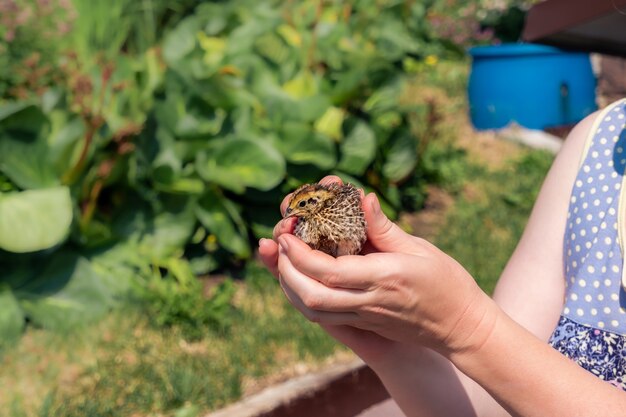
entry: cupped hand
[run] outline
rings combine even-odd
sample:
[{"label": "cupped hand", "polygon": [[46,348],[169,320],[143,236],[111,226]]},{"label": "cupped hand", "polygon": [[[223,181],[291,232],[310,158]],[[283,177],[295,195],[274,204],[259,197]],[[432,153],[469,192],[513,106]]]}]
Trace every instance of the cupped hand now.
[{"label": "cupped hand", "polygon": [[[291,233],[293,226],[290,219],[279,222],[274,231],[274,239],[260,242],[261,257],[270,270],[279,277],[281,285],[290,302],[308,319],[322,325],[333,335],[363,356],[374,355],[397,344],[415,346],[427,346],[445,355],[475,347],[481,343],[480,336],[488,333],[477,329],[489,326],[490,299],[480,290],[470,275],[453,259],[425,240],[407,234],[385,216],[375,195],[369,194],[363,198],[363,208],[368,226],[368,241],[362,255],[333,257],[312,249]],[[324,181],[337,181],[337,178],[328,178]]]}]

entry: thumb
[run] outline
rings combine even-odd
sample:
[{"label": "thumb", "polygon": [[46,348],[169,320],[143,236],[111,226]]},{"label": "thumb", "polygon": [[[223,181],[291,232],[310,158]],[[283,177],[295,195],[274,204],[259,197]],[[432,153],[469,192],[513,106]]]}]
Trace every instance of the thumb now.
[{"label": "thumb", "polygon": [[413,236],[405,232],[388,218],[382,211],[379,200],[374,193],[369,193],[363,200],[363,208],[367,225],[367,234],[368,242],[375,250],[385,252],[410,252],[415,247],[415,240]]}]

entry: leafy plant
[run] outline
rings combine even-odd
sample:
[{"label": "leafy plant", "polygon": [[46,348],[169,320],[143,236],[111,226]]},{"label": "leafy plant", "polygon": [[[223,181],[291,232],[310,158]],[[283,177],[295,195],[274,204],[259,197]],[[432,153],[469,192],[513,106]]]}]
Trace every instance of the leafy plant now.
[{"label": "leafy plant", "polygon": [[[432,2],[358,0],[350,3],[315,0],[297,2],[242,0],[227,2],[187,2],[174,12],[162,2],[147,2],[150,10],[137,11],[135,2],[120,0],[105,5],[74,0],[79,19],[64,44],[71,49],[63,53],[59,84],[28,100],[0,102],[0,244],[4,275],[6,298],[13,297],[10,331],[15,332],[20,317],[45,326],[61,325],[62,319],[39,321],[35,310],[26,307],[33,291],[20,292],[17,288],[35,278],[45,283],[59,267],[67,288],[86,273],[93,288],[105,287],[107,296],[97,298],[98,312],[141,287],[157,308],[156,320],[163,325],[179,320],[194,326],[223,326],[228,289],[204,311],[197,286],[189,284],[190,274],[206,274],[226,265],[239,266],[250,257],[253,239],[269,235],[278,217],[277,206],[284,193],[331,172],[379,194],[388,214],[414,207],[423,198],[424,178],[417,166],[434,120],[431,107],[400,101],[408,79],[407,65],[439,50],[430,40],[425,18]],[[146,24],[149,15],[162,25],[163,39],[153,34],[137,41],[134,23]],[[58,296],[65,287],[60,283],[41,298]],[[67,296],[76,304],[88,301],[71,292]],[[53,261],[62,254],[73,261],[57,265]]]}]

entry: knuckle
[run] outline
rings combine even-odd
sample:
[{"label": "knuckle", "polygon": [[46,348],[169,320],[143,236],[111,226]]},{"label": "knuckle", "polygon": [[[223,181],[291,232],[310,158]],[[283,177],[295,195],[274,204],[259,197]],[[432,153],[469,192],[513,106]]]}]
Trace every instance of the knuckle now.
[{"label": "knuckle", "polygon": [[330,273],[326,276],[324,280],[324,284],[328,287],[334,288],[340,286],[341,279],[340,276],[337,271],[335,271]]},{"label": "knuckle", "polygon": [[323,299],[317,295],[313,295],[309,294],[304,297],[302,301],[303,301],[303,303],[308,309],[312,310],[316,310],[321,308],[323,304]]},{"label": "knuckle", "polygon": [[374,305],[369,305],[365,307],[364,306],[363,312],[370,316],[379,316],[386,315],[387,311],[387,309],[381,305],[379,304],[372,304]]}]

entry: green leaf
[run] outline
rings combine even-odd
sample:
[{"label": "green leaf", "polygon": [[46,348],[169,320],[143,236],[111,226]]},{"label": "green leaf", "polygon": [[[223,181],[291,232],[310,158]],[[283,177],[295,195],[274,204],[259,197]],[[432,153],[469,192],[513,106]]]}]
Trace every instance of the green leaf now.
[{"label": "green leaf", "polygon": [[16,184],[23,189],[44,188],[59,184],[59,178],[53,167],[53,163],[50,159],[50,150],[45,138],[48,134],[49,120],[37,106],[16,103],[13,105],[7,105],[0,107],[0,170]]},{"label": "green leaf", "polygon": [[37,140],[28,142],[6,136],[0,135],[0,170],[18,186],[24,189],[35,189],[51,187],[61,184],[58,175],[51,163],[50,156],[48,148],[43,140]]},{"label": "green leaf", "polygon": [[11,290],[11,289],[6,286],[0,286],[0,348],[7,343],[16,340],[21,334],[25,324],[25,318],[17,300]]},{"label": "green leaf", "polygon": [[403,77],[399,76],[390,81],[383,86],[372,93],[363,106],[363,109],[367,112],[376,115],[387,111],[394,110],[398,107],[399,97],[401,97],[404,88],[405,82]]},{"label": "green leaf", "polygon": [[278,144],[281,151],[288,161],[295,164],[312,164],[322,169],[330,169],[336,164],[335,146],[332,140],[327,136],[313,131],[312,127],[308,124],[292,122],[288,122],[283,125],[281,134],[281,138]]},{"label": "green leaf", "polygon": [[20,102],[9,102],[1,106],[0,107],[0,122],[1,122],[10,117],[34,105],[30,102],[22,101]]},{"label": "green leaf", "polygon": [[194,231],[196,220],[194,213],[196,204],[195,199],[187,196],[170,196],[164,203],[162,208],[154,217],[149,219],[150,222],[147,231],[140,241],[140,249],[142,254],[158,259],[163,259],[174,255],[183,248],[190,239]]},{"label": "green leaf", "polygon": [[335,107],[329,107],[326,111],[315,123],[315,130],[318,132],[328,136],[337,141],[338,141],[343,137],[342,128],[343,122],[345,118],[345,110]]},{"label": "green leaf", "polygon": [[358,175],[362,175],[373,160],[376,154],[376,140],[374,132],[365,122],[358,121],[341,144],[341,159],[337,168],[350,174]]},{"label": "green leaf", "polygon": [[67,187],[56,187],[47,189],[26,191],[14,193],[0,194],[0,249],[16,253],[31,252],[46,249],[61,243],[69,233],[73,215],[70,191]]},{"label": "green leaf", "polygon": [[[54,166],[57,175],[61,175],[71,169],[76,162],[82,149],[83,141],[81,141],[85,133],[85,126],[83,120],[79,117],[70,117],[66,114],[61,112],[53,112],[50,116],[52,124],[52,130],[47,140],[48,156],[49,164]],[[39,161],[44,164],[47,161]]]},{"label": "green leaf", "polygon": [[184,20],[171,32],[165,37],[163,44],[163,55],[167,63],[174,64],[191,52],[193,51],[196,45],[196,35],[200,26],[198,20],[193,16]]},{"label": "green leaf", "polygon": [[285,174],[285,161],[278,151],[269,144],[261,140],[235,139],[226,139],[219,141],[214,141],[210,150],[200,153],[197,158],[196,165],[199,174],[204,180],[214,182],[235,192],[242,193],[246,186],[263,190],[269,190],[281,182]]},{"label": "green leaf", "polygon": [[111,294],[86,259],[76,254],[68,252],[60,252],[50,259],[48,264],[34,276],[32,280],[18,290],[16,294],[26,315],[34,324],[51,329],[66,329],[80,323],[95,319],[103,315],[114,302]]},{"label": "green leaf", "polygon": [[299,99],[313,96],[317,94],[319,90],[319,80],[308,70],[304,70],[283,85],[283,90],[290,96],[294,98]]},{"label": "green leaf", "polygon": [[214,192],[209,191],[201,199],[196,209],[196,214],[201,223],[206,227],[209,232],[215,235],[219,244],[226,249],[240,257],[245,258],[250,257],[250,247],[247,238],[247,234],[244,223],[236,207],[228,200]]},{"label": "green leaf", "polygon": [[415,168],[417,161],[417,153],[415,139],[408,131],[401,131],[392,138],[385,162],[382,169],[384,176],[393,182],[400,181],[410,174]]},{"label": "green leaf", "polygon": [[0,129],[24,140],[31,140],[41,132],[43,127],[47,125],[48,120],[41,108],[34,104],[27,102],[17,102],[15,103],[10,103],[0,106]]}]

